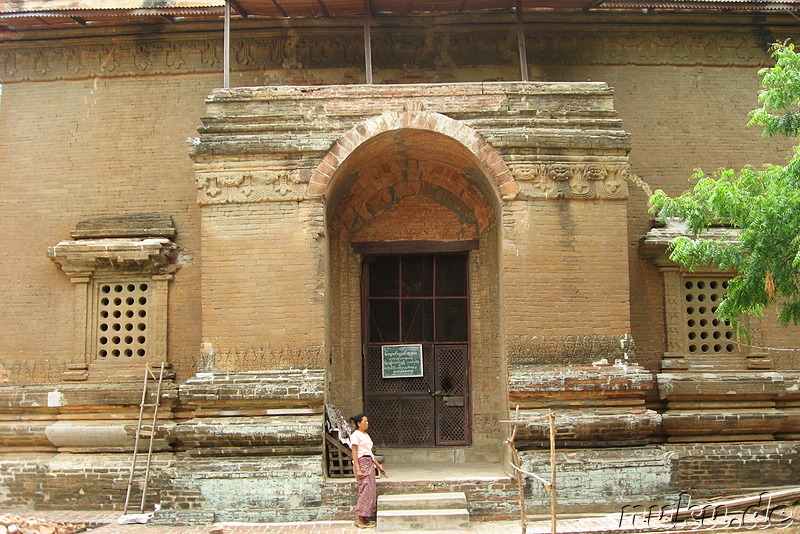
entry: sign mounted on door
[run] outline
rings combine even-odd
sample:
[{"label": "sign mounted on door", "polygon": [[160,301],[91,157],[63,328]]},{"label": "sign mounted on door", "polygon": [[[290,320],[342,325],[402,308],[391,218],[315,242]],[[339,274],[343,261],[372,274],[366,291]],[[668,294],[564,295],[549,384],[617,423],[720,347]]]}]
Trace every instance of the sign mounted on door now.
[{"label": "sign mounted on door", "polygon": [[382,378],[403,378],[424,377],[423,368],[422,344],[409,344],[407,345],[386,345],[381,347],[382,351]]}]

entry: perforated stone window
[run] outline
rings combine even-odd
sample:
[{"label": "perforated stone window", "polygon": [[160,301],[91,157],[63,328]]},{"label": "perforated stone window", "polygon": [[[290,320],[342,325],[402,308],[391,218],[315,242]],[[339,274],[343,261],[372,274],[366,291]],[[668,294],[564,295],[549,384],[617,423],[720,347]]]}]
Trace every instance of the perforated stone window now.
[{"label": "perforated stone window", "polygon": [[86,380],[97,371],[97,376],[126,378],[132,375],[126,371],[159,362],[167,362],[168,285],[178,267],[176,247],[170,240],[176,233],[170,216],[157,214],[137,214],[83,219],[71,234],[74,240],[62,241],[48,249],[48,255],[69,276],[74,288],[73,336],[74,354],[64,380]]},{"label": "perforated stone window", "polygon": [[695,354],[733,354],[738,352],[738,346],[734,340],[734,334],[728,321],[722,321],[715,316],[716,309],[727,292],[728,278],[721,277],[703,276],[705,277],[684,277],[683,284],[684,317],[686,328],[686,340],[688,352]]},{"label": "perforated stone window", "polygon": [[97,358],[104,359],[124,358],[131,359],[145,359],[148,355],[151,313],[152,279],[141,278],[114,282],[109,281],[96,283],[95,288],[97,305],[95,342],[94,353]]}]

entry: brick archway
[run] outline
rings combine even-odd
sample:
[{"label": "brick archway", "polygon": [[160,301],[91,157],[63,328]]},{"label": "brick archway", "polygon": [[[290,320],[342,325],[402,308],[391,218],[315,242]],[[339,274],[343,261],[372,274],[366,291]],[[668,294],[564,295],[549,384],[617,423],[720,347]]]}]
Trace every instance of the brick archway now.
[{"label": "brick archway", "polygon": [[500,155],[477,131],[463,123],[441,114],[421,111],[406,111],[402,112],[388,112],[370,119],[346,132],[341,138],[337,140],[312,173],[308,190],[309,196],[322,196],[329,198],[331,190],[330,186],[336,172],[349,156],[365,143],[379,135],[396,130],[410,129],[437,133],[446,136],[462,145],[475,159],[478,166],[489,181],[499,197],[517,194],[518,187],[510,171]]}]

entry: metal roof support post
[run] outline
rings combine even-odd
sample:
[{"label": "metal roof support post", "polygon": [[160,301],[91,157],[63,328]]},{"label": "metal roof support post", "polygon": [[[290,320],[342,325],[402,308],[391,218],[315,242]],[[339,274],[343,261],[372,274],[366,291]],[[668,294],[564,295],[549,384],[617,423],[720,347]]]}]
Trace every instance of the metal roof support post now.
[{"label": "metal roof support post", "polygon": [[370,0],[364,0],[364,46],[365,60],[366,84],[373,84],[372,68],[371,45],[371,7]]},{"label": "metal roof support post", "polygon": [[519,54],[520,62],[521,80],[525,82],[529,81],[528,66],[527,60],[526,45],[524,30],[522,4],[522,0],[516,0],[516,9],[515,7]]},{"label": "metal roof support post", "polygon": [[230,88],[230,37],[231,15],[231,5],[229,0],[225,0],[224,24],[223,41],[223,88]]}]

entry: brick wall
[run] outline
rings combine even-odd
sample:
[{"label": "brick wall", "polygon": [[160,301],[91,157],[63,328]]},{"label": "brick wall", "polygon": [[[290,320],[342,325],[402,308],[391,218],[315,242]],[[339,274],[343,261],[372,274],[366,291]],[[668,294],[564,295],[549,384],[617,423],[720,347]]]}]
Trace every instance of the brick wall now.
[{"label": "brick wall", "polygon": [[669,445],[664,448],[675,455],[675,464],[677,468],[672,472],[672,485],[683,490],[707,495],[738,490],[775,487],[796,484],[798,472],[798,451],[794,442],[768,443],[737,443],[723,444],[717,443],[685,445]]},{"label": "brick wall", "polygon": [[200,306],[198,286],[200,278],[196,262],[199,246],[199,219],[190,161],[186,155],[185,137],[192,135],[204,106],[203,97],[217,82],[215,76],[155,77],[4,83],[0,116],[0,162],[6,194],[0,202],[3,212],[0,252],[9,259],[0,266],[1,294],[5,303],[6,333],[0,341],[0,360],[71,360],[82,355],[71,354],[73,287],[68,278],[45,255],[46,248],[66,239],[79,220],[90,216],[153,212],[172,214],[178,233],[176,241],[183,249],[181,270],[171,285],[169,351],[174,362],[195,356],[199,342]]},{"label": "brick wall", "polygon": [[[762,140],[757,130],[744,128],[748,111],[757,105],[758,68],[768,63],[765,44],[791,35],[779,26],[754,28],[750,19],[693,18],[691,27],[683,27],[686,19],[650,18],[647,26],[623,18],[548,16],[528,29],[533,78],[546,81],[606,81],[615,93],[594,86],[595,118],[583,118],[598,129],[611,128],[620,135],[604,145],[555,146],[565,138],[535,130],[546,115],[563,111],[564,98],[530,96],[528,111],[508,118],[523,131],[506,135],[480,121],[480,112],[520,109],[520,93],[504,98],[474,86],[428,86],[421,106],[400,85],[378,98],[367,94],[324,104],[312,97],[286,116],[267,91],[239,110],[246,129],[276,120],[319,127],[322,116],[342,122],[313,143],[304,133],[282,138],[280,128],[246,138],[255,152],[278,147],[304,155],[289,165],[264,166],[263,159],[224,159],[230,152],[222,143],[215,153],[198,154],[193,168],[185,138],[196,135],[196,127],[214,128],[214,118],[200,119],[226,103],[224,95],[206,105],[204,98],[220,83],[219,61],[209,61],[219,36],[168,31],[146,38],[102,37],[112,55],[96,54],[98,38],[39,41],[40,33],[1,43],[0,176],[6,193],[0,198],[0,296],[4,302],[4,335],[0,337],[0,362],[54,360],[59,366],[84,355],[72,353],[74,287],[45,255],[46,248],[66,238],[82,217],[148,212],[171,214],[178,232],[180,269],[170,284],[169,355],[181,381],[192,375],[201,340],[210,358],[214,350],[270,353],[276,347],[299,348],[311,356],[305,363],[320,368],[328,356],[337,381],[330,398],[354,408],[359,401],[359,260],[346,245],[342,229],[324,220],[323,203],[342,200],[329,196],[312,202],[304,197],[310,180],[318,196],[329,183],[311,180],[322,156],[350,128],[386,111],[435,121],[440,133],[462,122],[482,132],[487,140],[461,166],[485,171],[473,184],[492,213],[478,213],[473,224],[481,236],[481,249],[471,257],[475,434],[486,450],[497,445],[498,417],[507,412],[505,350],[506,337],[548,335],[633,333],[642,354],[664,349],[663,294],[660,273],[637,255],[639,237],[649,228],[645,193],[631,182],[627,199],[536,198],[530,188],[515,201],[501,201],[501,175],[485,172],[493,161],[482,158],[493,146],[517,174],[525,171],[519,161],[538,155],[624,158],[629,147],[631,170],[652,187],[679,193],[694,168],[782,162],[789,146],[784,140]],[[378,22],[375,64],[377,82],[449,82],[516,78],[513,22],[477,17]],[[302,21],[306,39],[287,39],[283,23],[256,21],[237,31],[233,85],[361,83],[360,21],[327,28],[323,22]],[[734,486],[745,482],[748,470],[727,458],[747,457],[751,465],[766,466],[764,481],[785,480],[776,473],[789,466],[791,443],[768,452],[744,448],[686,451],[684,464],[674,469],[647,451],[570,464],[572,485],[583,487],[585,472],[595,473],[577,505],[597,498],[605,489],[603,476],[622,473],[621,465],[637,474],[626,495],[632,498],[664,485],[664,472],[678,473],[669,491],[710,477]],[[68,482],[82,475],[66,454],[54,460],[5,459],[9,469],[0,471],[8,502],[55,506],[59,502],[77,505],[119,502],[119,467],[106,465],[102,454],[86,454],[82,469],[98,482],[94,494]],[[205,164],[224,180],[226,172],[281,182],[271,202],[213,203],[195,170]],[[170,489],[179,507],[204,510],[198,496],[204,483],[219,496],[215,506],[228,506],[224,493],[231,483],[213,473],[206,483],[180,472],[168,478],[182,483]],[[10,421],[0,439],[14,439],[19,447],[46,447],[41,422],[17,424],[19,405],[2,416]],[[780,330],[766,318],[763,343],[777,346],[796,346],[799,329]],[[476,198],[449,190],[429,195],[437,198],[437,220],[447,194],[467,203]],[[670,25],[670,35],[656,35],[652,30],[660,21]],[[659,367],[658,355],[642,362],[653,371]],[[319,494],[318,480],[305,481],[303,487]],[[353,131],[349,141],[367,139],[363,131]],[[504,224],[492,228],[491,217],[501,214]],[[563,116],[549,116],[550,126],[562,124]],[[416,155],[431,157],[430,145]],[[374,237],[387,231],[376,224]]]},{"label": "brick wall", "polygon": [[[270,202],[241,205],[208,206],[203,208],[202,226],[203,314],[202,330],[205,341],[219,347],[256,346],[274,343],[321,344],[323,340],[325,312],[322,272],[322,253],[314,235],[309,233],[303,220],[307,206],[294,202]],[[318,369],[323,362],[305,362]]]},{"label": "brick wall", "polygon": [[517,201],[506,208],[513,225],[503,251],[506,335],[622,334],[630,330],[627,232],[624,202],[610,201],[559,201],[530,201],[526,204]]},{"label": "brick wall", "polygon": [[[0,266],[8,323],[0,345],[2,359],[70,360],[72,286],[42,255],[46,247],[62,240],[81,217],[144,211],[166,212],[175,217],[179,244],[185,248],[182,269],[170,286],[170,359],[191,368],[199,341],[199,224],[191,164],[185,154],[185,138],[194,135],[204,108],[203,98],[221,81],[217,69],[201,61],[198,49],[185,35],[176,34],[184,63],[171,63],[162,45],[167,33],[142,44],[151,54],[144,63],[120,47],[115,70],[90,53],[91,41],[49,42],[43,50],[49,59],[49,71],[33,63],[36,40],[0,45],[15,58],[14,69],[5,71],[0,119],[0,162],[6,173],[0,253],[15,260]],[[792,36],[786,28],[763,26],[770,38],[755,38],[748,30],[749,20],[734,18],[723,28],[710,19],[692,19],[696,25],[657,43],[645,28],[604,18],[584,18],[578,22],[554,15],[546,28],[530,27],[529,54],[534,78],[544,80],[602,80],[615,88],[614,102],[626,130],[632,134],[631,164],[634,172],[650,185],[675,193],[685,188],[692,169],[783,161],[789,144],[783,140],[763,140],[758,129],[745,127],[748,111],[757,105],[758,67],[768,62],[765,44]],[[515,70],[504,63],[513,60],[513,31],[506,23],[465,17],[445,40],[427,41],[423,36],[438,30],[443,21],[401,25],[394,34],[375,29],[379,45],[392,35],[405,36],[406,48],[376,49],[376,80],[404,82],[491,79],[517,76]],[[649,226],[645,194],[632,186],[628,210],[631,328],[643,354],[663,349],[661,278],[657,271],[634,253],[639,238]],[[310,44],[291,40],[283,53],[296,55],[298,69],[279,69],[258,63],[270,55],[236,56],[233,84],[359,82],[361,65],[347,65],[348,53],[317,56]],[[245,47],[254,46],[255,39],[278,35],[285,30],[264,21],[262,30],[254,27],[236,34]],[[593,292],[587,276],[573,271],[571,278],[553,281],[545,292],[575,282],[584,298]],[[341,40],[328,46],[359,47],[358,24],[335,30]],[[796,342],[796,328],[790,335],[766,335],[764,342],[782,347]],[[616,45],[605,37],[621,28],[636,38]],[[441,65],[442,48],[451,47],[450,65]],[[554,40],[542,40],[563,26],[570,30]],[[57,57],[84,57],[81,63],[58,62]],[[116,48],[128,43],[119,36],[106,42]],[[706,41],[690,41],[697,31],[708,36]],[[466,40],[467,35],[483,35],[486,39]],[[651,358],[646,364],[654,370],[659,363]],[[323,41],[327,29],[315,28]],[[620,332],[626,325],[617,323],[611,328]],[[612,287],[612,301],[621,287]]]}]

